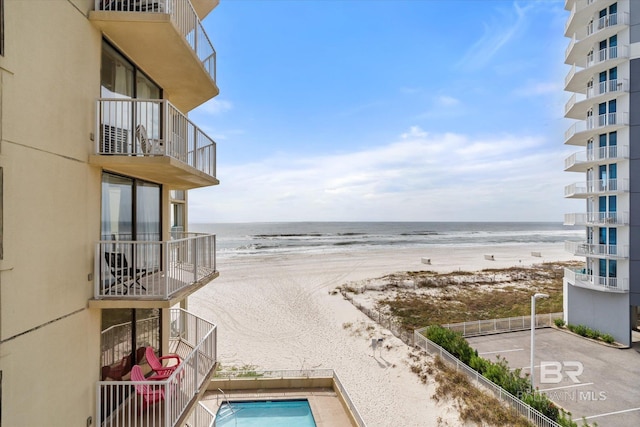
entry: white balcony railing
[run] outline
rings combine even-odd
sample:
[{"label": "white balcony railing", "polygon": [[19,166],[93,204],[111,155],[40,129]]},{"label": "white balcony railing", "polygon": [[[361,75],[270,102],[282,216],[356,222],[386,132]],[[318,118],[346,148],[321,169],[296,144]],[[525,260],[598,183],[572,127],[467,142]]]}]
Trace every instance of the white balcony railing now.
[{"label": "white balcony railing", "polygon": [[171,21],[180,32],[188,44],[195,53],[212,80],[216,82],[216,52],[201,23],[198,16],[189,0],[95,0],[95,11],[122,12],[141,14],[158,13],[169,14]]},{"label": "white balcony railing", "polygon": [[602,49],[596,52],[592,52],[587,55],[586,65],[585,68],[588,68],[602,62],[614,59],[620,58],[624,58],[628,57],[628,46],[610,46],[610,47]]},{"label": "white balcony railing", "polygon": [[577,256],[589,256],[605,258],[626,258],[628,255],[628,246],[618,245],[597,244],[585,242],[565,241],[565,250]]},{"label": "white balcony railing", "polygon": [[178,160],[212,177],[216,176],[216,143],[167,100],[135,99],[99,99],[97,107],[96,154],[103,155],[130,156],[168,156]]},{"label": "white balcony railing", "polygon": [[586,164],[593,162],[598,162],[604,160],[621,159],[628,158],[629,154],[628,146],[608,146],[606,147],[600,147],[593,149],[582,150],[571,155],[565,159],[565,169],[569,169],[575,165]]},{"label": "white balcony railing", "polygon": [[606,113],[593,117],[589,117],[585,120],[576,122],[565,131],[565,142],[572,138],[576,134],[610,126],[623,126],[628,125],[628,113],[624,112],[614,112],[612,113]]},{"label": "white balcony railing", "polygon": [[95,256],[94,295],[96,299],[137,299],[141,298],[167,300],[177,293],[196,283],[206,279],[216,273],[216,235],[201,235],[190,233],[169,241],[146,241],[104,240],[97,243]]},{"label": "white balcony railing", "polygon": [[615,277],[604,277],[591,274],[585,269],[575,269],[565,268],[564,272],[564,276],[571,285],[581,287],[603,291],[622,292],[626,292],[629,290],[628,283],[628,279],[623,279]]},{"label": "white balcony railing", "polygon": [[565,197],[602,193],[608,193],[625,192],[629,191],[628,179],[606,179],[604,180],[598,180],[576,183],[565,186]]},{"label": "white balcony railing", "polygon": [[564,215],[564,225],[616,225],[620,226],[629,224],[629,212],[590,212],[588,213],[569,213]]},{"label": "white balcony railing", "polygon": [[[184,420],[187,411],[194,405],[199,392],[207,385],[205,381],[211,376],[216,363],[217,345],[217,330],[215,325],[181,309],[171,309],[170,314],[169,348],[181,355],[181,363],[168,379],[160,381],[101,381],[97,383],[96,425],[103,427],[146,427],[150,426],[167,427],[174,427]],[[157,391],[160,396],[159,401],[148,406],[145,401],[149,395],[140,390],[141,386]]]},{"label": "white balcony railing", "polygon": [[594,34],[604,29],[618,25],[628,25],[629,21],[627,13],[617,14],[619,13],[614,13],[601,17],[596,21],[590,22],[587,26],[587,36]]}]

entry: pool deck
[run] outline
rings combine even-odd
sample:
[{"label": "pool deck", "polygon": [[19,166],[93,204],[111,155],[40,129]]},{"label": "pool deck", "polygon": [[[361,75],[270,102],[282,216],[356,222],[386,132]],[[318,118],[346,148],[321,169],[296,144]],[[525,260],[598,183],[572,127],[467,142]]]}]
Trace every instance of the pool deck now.
[{"label": "pool deck", "polygon": [[[225,392],[226,397],[231,401],[269,400],[288,399],[308,399],[314,419],[317,427],[354,427],[349,417],[343,407],[335,391],[330,388],[301,388],[296,390],[288,389],[273,389],[239,390],[235,391],[231,390]],[[225,402],[224,396],[218,391],[207,391],[200,401],[213,413],[217,413],[220,405]]]}]

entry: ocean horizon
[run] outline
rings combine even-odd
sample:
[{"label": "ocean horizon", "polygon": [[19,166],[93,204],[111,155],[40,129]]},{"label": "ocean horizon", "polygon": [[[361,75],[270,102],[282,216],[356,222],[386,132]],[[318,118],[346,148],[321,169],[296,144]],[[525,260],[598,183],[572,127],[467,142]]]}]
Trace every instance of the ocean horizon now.
[{"label": "ocean horizon", "polygon": [[567,240],[579,240],[584,234],[584,229],[579,227],[566,226],[559,222],[357,222],[300,222],[199,223],[189,224],[189,231],[216,234],[218,256],[222,257],[267,254],[308,254],[362,251],[378,249],[432,248],[438,246],[475,246],[555,244],[560,244]]}]

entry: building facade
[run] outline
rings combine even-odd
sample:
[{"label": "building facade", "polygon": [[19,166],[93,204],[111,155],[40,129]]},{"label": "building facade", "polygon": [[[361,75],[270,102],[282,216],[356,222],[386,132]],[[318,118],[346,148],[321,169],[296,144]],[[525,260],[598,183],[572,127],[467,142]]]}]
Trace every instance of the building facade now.
[{"label": "building facade", "polygon": [[564,304],[565,322],[576,325],[581,324],[611,335],[620,343],[631,346],[631,330],[637,328],[637,309],[640,304],[640,165],[640,145],[634,142],[640,135],[640,2],[628,0],[565,0],[565,7],[570,13],[565,28],[565,34],[570,40],[565,56],[565,63],[571,67],[565,79],[565,90],[573,93],[565,107],[565,118],[576,119],[564,134],[565,144],[581,147],[565,160],[565,170],[578,173],[576,182],[565,187],[565,197],[584,200],[584,212],[565,214],[565,224],[585,226],[585,237],[583,241],[565,243],[567,250],[578,256],[585,256],[585,264],[581,268],[565,270],[564,285]]},{"label": "building facade", "polygon": [[[215,236],[189,233],[187,203],[189,189],[216,185],[216,143],[187,117],[189,111],[218,94],[216,79],[216,52],[201,22],[217,5],[219,0],[0,0],[0,417],[0,426],[165,426],[190,425],[209,426],[211,417],[198,402],[216,365],[216,326],[188,312],[188,296],[217,277]],[[175,353],[170,370],[153,369],[152,358]]]}]

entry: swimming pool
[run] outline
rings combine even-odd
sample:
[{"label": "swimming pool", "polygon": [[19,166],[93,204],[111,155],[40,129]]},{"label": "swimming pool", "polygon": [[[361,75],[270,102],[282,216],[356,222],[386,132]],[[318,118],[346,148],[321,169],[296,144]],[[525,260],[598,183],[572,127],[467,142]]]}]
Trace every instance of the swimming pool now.
[{"label": "swimming pool", "polygon": [[216,416],[216,427],[279,427],[283,426],[292,427],[316,427],[315,423],[308,400],[303,399],[299,400],[248,401],[225,403],[221,405]]}]

